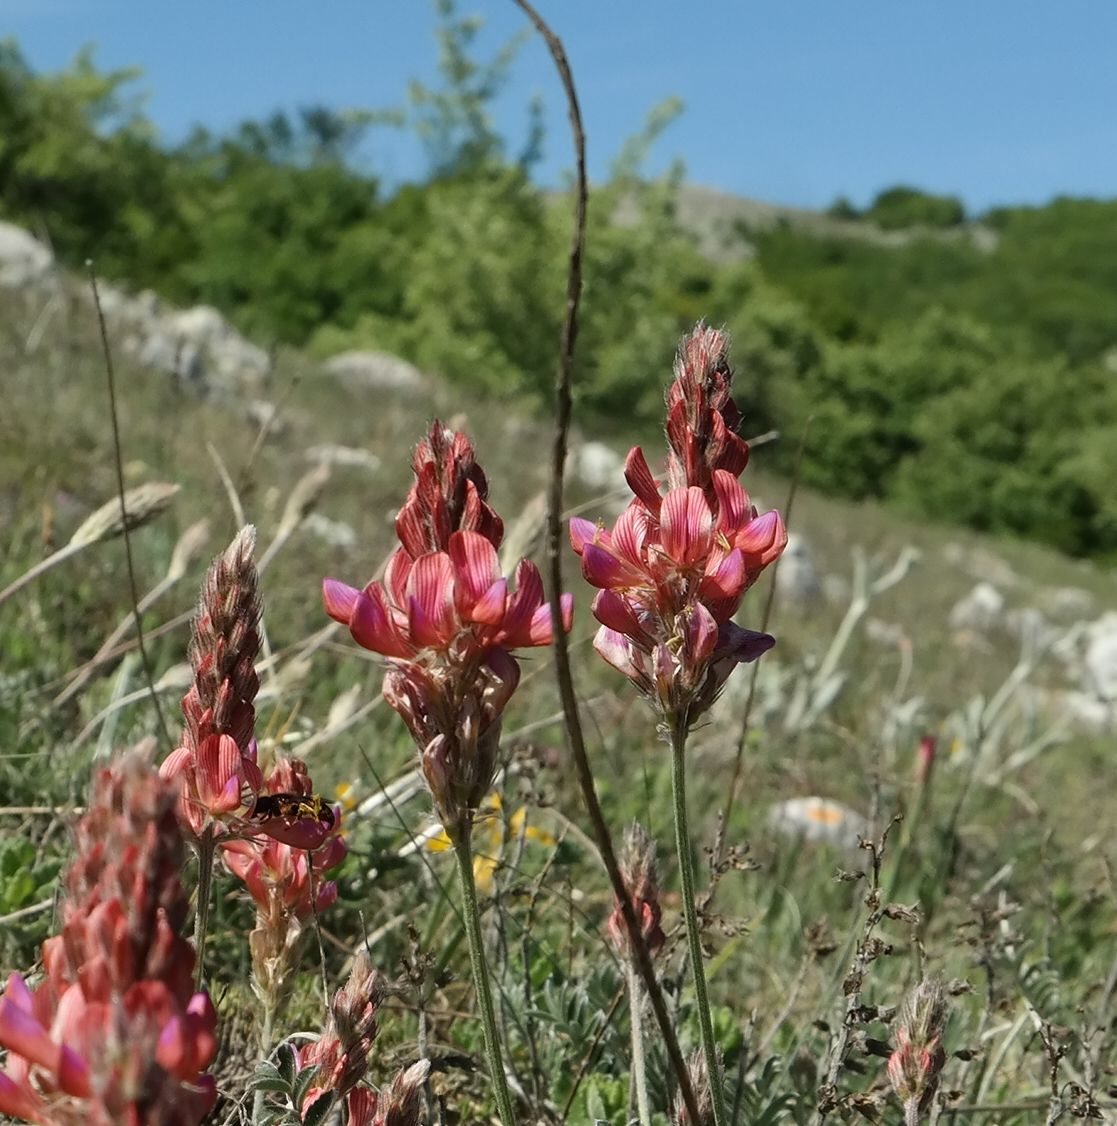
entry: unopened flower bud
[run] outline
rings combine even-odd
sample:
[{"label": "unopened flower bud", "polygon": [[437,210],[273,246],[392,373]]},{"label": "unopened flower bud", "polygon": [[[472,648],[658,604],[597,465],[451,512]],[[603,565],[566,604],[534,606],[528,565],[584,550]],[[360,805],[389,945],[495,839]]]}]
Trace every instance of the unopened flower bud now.
[{"label": "unopened flower bud", "polygon": [[904,1106],[906,1124],[914,1126],[934,1095],[946,1057],[941,1043],[947,1016],[947,1007],[943,988],[938,981],[924,980],[910,994],[904,1004],[896,1031],[896,1047],[888,1060],[888,1074],[894,1090]]}]

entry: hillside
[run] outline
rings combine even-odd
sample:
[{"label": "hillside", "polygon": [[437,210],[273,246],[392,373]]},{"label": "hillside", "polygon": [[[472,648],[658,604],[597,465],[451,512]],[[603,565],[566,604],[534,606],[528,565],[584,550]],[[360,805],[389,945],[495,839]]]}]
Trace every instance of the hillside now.
[{"label": "hillside", "polygon": [[[1033,544],[986,538],[801,489],[789,520],[794,538],[775,576],[774,650],[761,661],[747,744],[745,788],[728,824],[729,870],[708,876],[720,910],[708,935],[721,1041],[748,1097],[786,1123],[808,1124],[828,1051],[824,1017],[838,1020],[845,954],[860,925],[860,897],[831,874],[861,863],[851,843],[900,807],[910,816],[885,864],[888,886],[901,902],[918,904],[919,932],[886,920],[888,947],[908,956],[877,961],[865,996],[880,1004],[899,1003],[913,947],[936,975],[958,983],[949,1050],[964,1052],[984,1025],[983,975],[968,937],[988,913],[1013,912],[1012,953],[990,943],[980,957],[997,959],[999,1011],[1026,1019],[1025,998],[1066,1023],[1110,963],[1103,883],[1114,766],[1109,751],[1117,686],[1117,593],[1112,574]],[[257,726],[261,754],[305,757],[321,792],[344,798],[349,859],[336,874],[339,900],[321,913],[327,974],[338,980],[363,933],[386,971],[411,958],[406,919],[423,922],[423,940],[450,968],[420,996],[439,1049],[438,1097],[478,1119],[487,1100],[476,1029],[460,1018],[466,969],[444,889],[445,859],[414,842],[431,831],[427,800],[398,718],[378,704],[382,666],[327,624],[319,599],[324,574],[362,583],[384,557],[408,478],[408,454],[435,412],[473,435],[516,552],[537,553],[546,423],[428,374],[411,384],[370,386],[288,347],[264,351],[208,313],[108,289],[127,486],[160,480],[182,486],[168,509],[132,534],[139,593],[154,591],[144,622],[153,677],[174,730],[190,614],[206,563],[247,519],[258,527],[265,609]],[[91,765],[144,735],[163,742],[129,629],[131,597],[121,540],[94,543],[0,605],[4,649],[0,695],[0,845],[0,969],[26,967],[46,930],[59,853],[56,812],[82,802]],[[542,1107],[574,1099],[568,1120],[624,1122],[629,1054],[623,1028],[569,1015],[607,1010],[618,972],[599,946],[610,897],[586,836],[556,713],[548,652],[531,659],[505,728],[504,820],[489,814],[475,834],[492,865],[493,910],[517,935],[542,997],[530,1041],[509,1039],[511,1066],[539,1080]],[[0,291],[0,352],[6,403],[0,422],[0,589],[65,542],[116,489],[102,362],[87,284],[61,270]],[[637,815],[666,840],[665,762],[649,711],[592,654],[588,590],[570,556],[566,582],[578,594],[572,651],[606,815],[616,827]],[[243,935],[252,925],[251,902],[222,870],[211,928],[209,971],[221,983],[218,1093],[232,1101],[247,1079],[258,1000],[245,982]],[[743,671],[691,741],[695,841],[714,841],[750,681]],[[1022,1126],[1045,1096],[1036,1046],[1006,1035],[995,1071],[975,1074],[960,1057],[948,1061],[951,1088],[1029,1108],[998,1120]],[[568,503],[603,519],[618,509],[620,449],[579,442]],[[209,336],[189,369],[209,372],[208,385],[159,368],[157,350],[126,344],[139,317],[156,333],[205,325]],[[385,1008],[375,1074],[414,1053],[415,1021],[405,1003]],[[282,1030],[318,1026],[318,973],[304,960]],[[787,481],[770,472],[770,446],[758,445],[745,479],[760,505],[786,507]],[[585,1055],[600,1035],[604,1047],[579,1091],[561,1062]],[[887,1100],[870,1073],[842,1077],[849,1098]],[[520,957],[492,963],[503,995],[522,989]],[[233,340],[242,373],[266,356],[252,380],[215,381]],[[746,600],[742,621],[758,626],[771,574]],[[741,1000],[765,1018],[763,1040],[737,1026]],[[112,631],[125,649],[82,673]],[[678,893],[664,892],[665,922],[678,942]],[[938,748],[932,764],[915,751],[928,734]],[[670,352],[645,377],[664,386]],[[1061,902],[1058,931],[1048,929],[1052,894]],[[656,426],[636,435],[658,450]],[[678,878],[665,859],[665,887]]]},{"label": "hillside", "polygon": [[[632,159],[592,193],[581,341],[580,404],[586,429],[615,434],[658,418],[662,392],[646,377],[700,317],[731,331],[750,381],[742,404],[757,433],[777,429],[785,438],[770,452],[774,467],[789,473],[799,438],[813,418],[803,463],[803,480],[837,497],[884,502],[911,516],[1037,540],[1074,555],[1105,561],[1117,556],[1117,386],[1112,378],[1117,333],[1117,201],[1067,199],[967,216],[959,201],[906,187],[887,188],[863,211],[840,201],[825,215],[795,211],[666,180],[649,183]],[[246,123],[220,137],[201,131],[182,146],[165,147],[129,98],[129,74],[99,74],[87,59],[58,76],[35,75],[11,45],[0,59],[0,129],[9,140],[0,159],[0,217],[36,233],[71,270],[93,256],[104,279],[133,294],[152,289],[177,307],[205,306],[255,342],[258,370],[276,348],[296,347],[320,359],[353,351],[392,354],[471,396],[499,397],[538,415],[549,401],[569,211],[533,182],[531,160],[512,161],[482,116],[457,116],[452,73],[443,100],[416,107],[442,106],[444,146],[426,179],[385,193],[374,171],[352,163],[369,118],[320,108]],[[415,129],[434,128],[420,113]]]}]

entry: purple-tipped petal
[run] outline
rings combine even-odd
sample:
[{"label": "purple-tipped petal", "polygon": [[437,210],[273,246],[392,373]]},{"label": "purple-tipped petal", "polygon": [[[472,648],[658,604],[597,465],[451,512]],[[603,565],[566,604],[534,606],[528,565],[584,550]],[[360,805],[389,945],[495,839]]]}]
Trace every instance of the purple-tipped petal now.
[{"label": "purple-tipped petal", "polygon": [[731,622],[721,624],[717,653],[717,659],[727,658],[740,663],[750,663],[761,656],[775,645],[775,638],[769,634],[742,628]]}]

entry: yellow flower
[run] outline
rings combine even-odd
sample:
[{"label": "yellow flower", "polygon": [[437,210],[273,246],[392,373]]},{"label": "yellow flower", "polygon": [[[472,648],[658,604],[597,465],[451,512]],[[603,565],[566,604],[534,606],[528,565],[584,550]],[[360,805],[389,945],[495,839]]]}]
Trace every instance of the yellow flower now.
[{"label": "yellow flower", "polygon": [[[527,824],[527,808],[521,805],[507,820],[502,816],[503,804],[500,795],[494,792],[485,801],[474,822],[474,849],[473,872],[477,888],[484,893],[491,892],[495,873],[499,867],[501,855],[506,841],[515,842],[521,837],[553,848],[557,843],[554,837],[546,831]],[[448,835],[443,831],[428,839],[427,846],[430,850],[438,852],[449,850],[452,846]]]},{"label": "yellow flower", "polygon": [[335,789],[335,798],[345,812],[351,812],[355,810],[358,804],[358,799],[356,786],[352,783],[347,781],[339,782]]}]

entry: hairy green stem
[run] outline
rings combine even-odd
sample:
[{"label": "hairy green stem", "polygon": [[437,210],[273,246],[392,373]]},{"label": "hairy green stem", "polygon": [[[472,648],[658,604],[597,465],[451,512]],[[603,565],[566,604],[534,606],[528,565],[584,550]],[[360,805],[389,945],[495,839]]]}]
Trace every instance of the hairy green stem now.
[{"label": "hairy green stem", "polygon": [[[260,1041],[261,1059],[270,1061],[271,1055],[274,1019],[276,1007],[275,999],[271,996],[266,996],[263,1000],[263,1013],[260,1031]],[[252,1123],[257,1126],[263,1122],[265,1107],[265,1093],[263,1089],[257,1089],[253,1097]]]},{"label": "hairy green stem", "polygon": [[207,934],[215,848],[215,838],[212,825],[207,825],[197,843],[198,877],[195,911],[194,939],[196,956],[195,977],[195,988],[200,991],[203,985],[204,971],[204,957]]},{"label": "hairy green stem", "polygon": [[633,962],[629,960],[627,967],[627,980],[630,1008],[631,1048],[631,1073],[636,1102],[638,1120],[641,1126],[651,1126],[651,1116],[647,1082],[643,1024],[644,993],[641,979]]},{"label": "hairy green stem", "polygon": [[474,875],[470,829],[467,825],[461,832],[453,834],[463,899],[463,912],[475,988],[482,1021],[485,1048],[493,1089],[502,1126],[514,1126],[513,1107],[505,1075],[485,956]]},{"label": "hairy green stem", "polygon": [[676,842],[682,887],[682,898],[695,996],[698,1012],[703,1052],[706,1061],[715,1126],[726,1126],[727,1122],[720,1063],[715,1040],[705,974],[701,939],[695,901],[695,894],[686,798],[685,754],[688,726],[684,715],[671,720],[671,740],[673,767],[672,782]]}]

